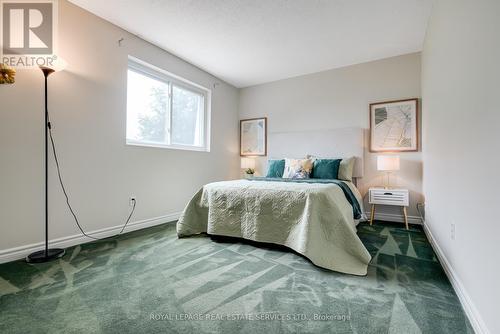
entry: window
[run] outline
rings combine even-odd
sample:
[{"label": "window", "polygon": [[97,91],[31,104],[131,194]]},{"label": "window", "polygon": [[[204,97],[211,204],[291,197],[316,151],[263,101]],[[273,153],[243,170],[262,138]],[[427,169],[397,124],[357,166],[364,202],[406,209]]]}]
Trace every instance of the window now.
[{"label": "window", "polygon": [[191,150],[209,151],[209,108],[210,90],[140,61],[130,57],[129,62],[127,80],[127,144]]}]

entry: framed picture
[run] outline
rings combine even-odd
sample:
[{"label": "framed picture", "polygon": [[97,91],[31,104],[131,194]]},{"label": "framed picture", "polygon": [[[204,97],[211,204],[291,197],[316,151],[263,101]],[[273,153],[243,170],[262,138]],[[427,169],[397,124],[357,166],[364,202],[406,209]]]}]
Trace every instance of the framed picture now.
[{"label": "framed picture", "polygon": [[267,156],[267,118],[259,118],[240,120],[240,156]]},{"label": "framed picture", "polygon": [[392,101],[370,104],[369,108],[370,116],[370,152],[403,152],[418,151],[418,143],[419,139],[418,130],[418,98],[411,99]]}]

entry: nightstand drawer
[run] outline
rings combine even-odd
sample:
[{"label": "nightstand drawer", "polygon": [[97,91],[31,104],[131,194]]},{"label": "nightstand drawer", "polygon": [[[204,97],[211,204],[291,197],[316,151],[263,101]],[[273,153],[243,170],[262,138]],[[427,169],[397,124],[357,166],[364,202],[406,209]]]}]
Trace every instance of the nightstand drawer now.
[{"label": "nightstand drawer", "polygon": [[369,189],[369,203],[372,204],[390,205],[403,206],[409,206],[409,194],[408,190],[402,189]]}]

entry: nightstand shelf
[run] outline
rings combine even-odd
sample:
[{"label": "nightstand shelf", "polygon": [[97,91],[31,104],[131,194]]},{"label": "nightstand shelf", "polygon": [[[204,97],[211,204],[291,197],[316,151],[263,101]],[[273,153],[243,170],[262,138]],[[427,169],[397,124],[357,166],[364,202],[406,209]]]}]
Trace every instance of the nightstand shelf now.
[{"label": "nightstand shelf", "polygon": [[409,191],[406,189],[396,189],[374,188],[369,188],[369,204],[373,205],[371,206],[370,226],[373,222],[375,213],[375,205],[382,205],[399,206],[403,207],[404,218],[406,229],[409,229],[408,224],[407,211],[406,209],[409,205]]}]

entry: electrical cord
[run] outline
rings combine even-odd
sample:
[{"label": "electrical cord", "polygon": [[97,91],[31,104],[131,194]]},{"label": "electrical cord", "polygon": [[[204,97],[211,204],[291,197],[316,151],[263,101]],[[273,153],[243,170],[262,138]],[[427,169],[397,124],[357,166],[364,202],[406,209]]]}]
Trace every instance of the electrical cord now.
[{"label": "electrical cord", "polygon": [[96,240],[100,240],[109,239],[121,235],[128,224],[135,210],[136,206],[136,199],[133,199],[133,206],[124,225],[119,233],[109,237],[104,238],[100,238],[94,237],[86,233],[82,227],[70,203],[69,198],[64,183],[62,179],[60,167],[55,145],[52,133],[52,127],[49,119],[47,126],[48,127],[51,144],[55,162],[59,181],[61,188],[66,200],[66,203],[73,217],[76,224],[83,235],[91,239]]},{"label": "electrical cord", "polygon": [[417,203],[416,206],[417,211],[423,224],[425,225],[425,219],[423,214],[422,213],[421,207],[425,207],[425,203]]}]

